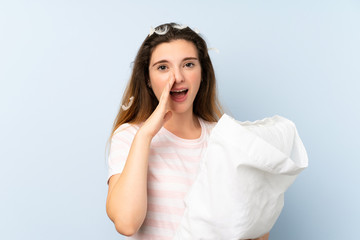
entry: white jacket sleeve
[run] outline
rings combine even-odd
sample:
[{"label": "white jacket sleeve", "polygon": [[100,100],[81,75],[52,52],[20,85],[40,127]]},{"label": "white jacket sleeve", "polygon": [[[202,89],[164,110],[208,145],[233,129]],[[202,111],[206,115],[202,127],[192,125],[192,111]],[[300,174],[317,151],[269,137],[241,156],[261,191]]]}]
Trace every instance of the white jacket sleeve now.
[{"label": "white jacket sleeve", "polygon": [[293,182],[297,176],[308,164],[307,154],[294,123],[285,118],[278,116],[252,122],[240,122],[224,114],[211,132],[207,151],[201,164],[199,174],[188,194],[185,198],[186,209],[182,220],[174,239],[218,239],[235,240],[257,238],[270,231],[279,216],[284,204],[284,193]]}]

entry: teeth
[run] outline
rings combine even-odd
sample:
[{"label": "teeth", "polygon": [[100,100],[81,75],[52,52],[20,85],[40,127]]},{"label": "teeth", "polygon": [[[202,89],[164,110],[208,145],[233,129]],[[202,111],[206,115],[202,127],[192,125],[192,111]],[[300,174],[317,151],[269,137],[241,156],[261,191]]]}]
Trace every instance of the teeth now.
[{"label": "teeth", "polygon": [[172,91],[170,92],[174,92],[178,93],[186,91],[188,89],[184,89],[182,90],[178,90]]}]

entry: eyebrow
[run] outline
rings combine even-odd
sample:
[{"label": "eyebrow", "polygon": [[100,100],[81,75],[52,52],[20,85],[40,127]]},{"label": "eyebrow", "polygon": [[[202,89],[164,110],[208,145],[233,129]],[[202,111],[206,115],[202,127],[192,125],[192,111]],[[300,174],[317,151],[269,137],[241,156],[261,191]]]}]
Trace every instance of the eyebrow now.
[{"label": "eyebrow", "polygon": [[[165,60],[161,60],[156,62],[152,65],[152,67],[160,63],[165,63],[170,62],[168,60],[164,59]],[[194,57],[187,57],[185,58],[181,61],[194,60],[198,60],[198,58]]]}]

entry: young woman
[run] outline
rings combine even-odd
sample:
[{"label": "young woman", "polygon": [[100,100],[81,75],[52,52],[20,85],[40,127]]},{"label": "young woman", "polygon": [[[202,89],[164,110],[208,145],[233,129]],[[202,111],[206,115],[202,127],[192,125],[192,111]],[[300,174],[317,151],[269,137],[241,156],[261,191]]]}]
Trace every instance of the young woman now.
[{"label": "young woman", "polygon": [[[201,159],[207,147],[207,140],[212,129],[223,113],[217,97],[215,75],[206,43],[199,34],[185,26],[171,23],[158,26],[146,37],[137,54],[134,64],[131,78],[123,96],[122,106],[115,120],[111,138],[111,143],[109,159],[109,187],[106,207],[109,218],[113,221],[118,232],[132,239],[172,239],[177,228],[182,218],[185,208],[183,200],[196,177]],[[267,235],[260,239],[268,239]]]}]

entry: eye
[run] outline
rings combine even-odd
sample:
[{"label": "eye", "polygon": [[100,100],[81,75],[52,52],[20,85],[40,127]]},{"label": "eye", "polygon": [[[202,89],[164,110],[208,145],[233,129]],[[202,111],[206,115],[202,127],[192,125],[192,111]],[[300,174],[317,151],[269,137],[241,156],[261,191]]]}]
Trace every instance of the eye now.
[{"label": "eye", "polygon": [[167,66],[163,65],[161,65],[157,67],[158,70],[163,71],[167,69]]},{"label": "eye", "polygon": [[185,64],[185,67],[191,68],[195,66],[195,64],[191,62],[189,62]]}]

